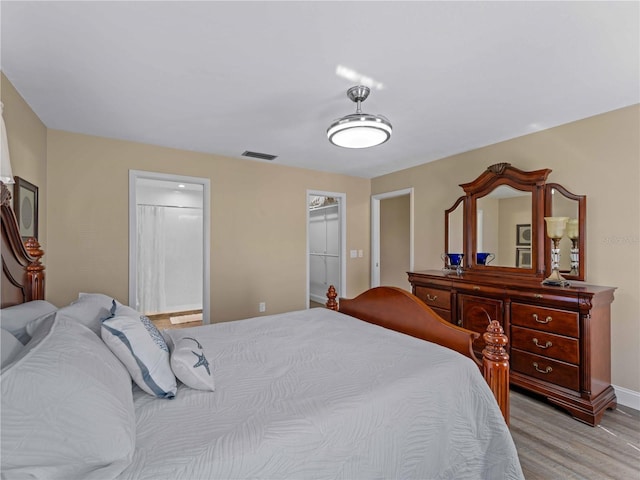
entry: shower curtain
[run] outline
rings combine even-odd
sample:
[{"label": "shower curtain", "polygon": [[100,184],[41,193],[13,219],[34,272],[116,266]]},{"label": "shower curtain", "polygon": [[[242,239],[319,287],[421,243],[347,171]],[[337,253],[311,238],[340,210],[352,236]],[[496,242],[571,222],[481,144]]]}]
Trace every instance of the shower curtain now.
[{"label": "shower curtain", "polygon": [[138,310],[146,314],[170,313],[201,310],[203,297],[203,246],[202,242],[203,222],[202,208],[182,207],[167,205],[138,205],[137,207],[138,220],[137,245],[137,296]]},{"label": "shower curtain", "polygon": [[137,297],[138,301],[137,310],[146,314],[166,312],[165,269],[165,260],[167,256],[165,237],[165,207],[150,205],[137,205],[137,212],[138,217],[137,226]]}]

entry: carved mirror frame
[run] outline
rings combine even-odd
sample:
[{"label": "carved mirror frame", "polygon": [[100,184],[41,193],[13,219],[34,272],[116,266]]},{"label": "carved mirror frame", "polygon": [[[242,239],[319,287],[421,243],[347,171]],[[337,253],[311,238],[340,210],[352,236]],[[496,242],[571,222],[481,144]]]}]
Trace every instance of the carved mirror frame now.
[{"label": "carved mirror frame", "polygon": [[[449,209],[445,210],[445,253],[450,253],[450,240],[449,233],[451,222],[450,217],[457,209],[465,199],[465,196],[460,196]],[[466,214],[464,204],[462,204],[462,236],[461,243],[463,246],[463,252],[464,250],[465,241],[466,233]],[[444,269],[448,266],[447,262],[443,257]],[[455,252],[458,253],[464,253],[462,252]]]},{"label": "carved mirror frame", "polygon": [[[551,270],[551,241],[547,237],[544,216],[553,216],[553,190],[567,199],[577,201],[578,226],[577,255],[578,263],[577,272],[561,271],[562,276],[569,280],[584,280],[586,268],[585,240],[586,236],[586,196],[573,194],[561,185],[556,183],[545,183],[552,169],[542,169],[528,172],[520,170],[507,163],[499,163],[490,166],[474,181],[460,185],[465,192],[465,196],[458,198],[451,208],[445,210],[445,253],[449,247],[449,228],[450,216],[463,201],[463,237],[464,269],[472,272],[493,275],[509,275],[532,279],[543,279]],[[477,202],[502,184],[517,190],[531,193],[531,268],[504,266],[479,265],[476,261],[477,247]]]},{"label": "carved mirror frame", "polygon": [[[554,183],[547,183],[545,194],[545,217],[554,216],[553,207],[553,194],[554,190],[567,199],[576,201],[576,206],[578,222],[578,239],[576,243],[577,251],[577,261],[578,263],[577,272],[573,273],[569,270],[560,269],[561,276],[568,280],[573,280],[584,281],[586,277],[586,195],[577,195],[570,192],[560,184]],[[545,268],[547,272],[551,272],[551,241],[545,241]],[[562,254],[566,255],[566,251]]]},{"label": "carved mirror frame", "polygon": [[[545,271],[544,213],[545,191],[545,183],[551,169],[543,169],[530,172],[526,172],[513,167],[508,163],[500,163],[489,166],[475,181],[459,185],[465,190],[465,268],[470,271],[486,274],[510,275],[531,278],[543,278]],[[504,266],[478,265],[476,261],[477,247],[477,203],[478,199],[486,196],[501,185],[531,194],[531,268],[523,268]]]}]

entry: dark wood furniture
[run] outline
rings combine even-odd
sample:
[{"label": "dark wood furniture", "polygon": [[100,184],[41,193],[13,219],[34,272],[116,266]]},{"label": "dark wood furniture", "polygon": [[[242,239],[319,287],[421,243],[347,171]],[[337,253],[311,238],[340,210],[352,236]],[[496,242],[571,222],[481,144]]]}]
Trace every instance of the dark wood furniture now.
[{"label": "dark wood furniture", "polygon": [[[434,270],[408,273],[415,295],[428,305],[434,305],[443,317],[464,328],[478,332],[484,331],[490,320],[497,320],[511,340],[508,350],[511,366],[510,380],[512,384],[545,396],[549,401],[564,408],[576,418],[594,426],[599,423],[605,410],[616,406],[616,397],[610,382],[610,305],[613,300],[614,288],[589,285],[577,281],[564,288],[544,286],[538,280],[519,280],[469,273],[461,275]],[[475,352],[480,352],[485,346],[482,338],[476,338],[473,347]]]},{"label": "dark wood furniture", "polygon": [[[582,282],[585,272],[586,197],[572,194],[559,184],[545,182],[551,171],[546,169],[529,172],[519,170],[505,163],[490,166],[475,181],[461,185],[466,194],[445,212],[445,248],[452,246],[451,232],[461,231],[463,237],[457,245],[463,245],[464,269],[461,275],[443,269],[408,273],[413,293],[447,321],[481,334],[492,319],[500,324],[511,340],[507,348],[510,358],[510,383],[544,396],[551,402],[569,411],[576,418],[594,427],[599,423],[605,410],[616,406],[616,397],[610,379],[610,309],[615,288],[591,285]],[[575,216],[579,222],[579,237],[567,245],[578,250],[573,258],[580,263],[572,270],[561,270],[562,276],[570,281],[570,285],[565,287],[543,285],[543,281],[550,272],[551,243],[546,236],[544,216]],[[518,267],[513,256],[517,242],[508,242],[509,232],[515,232],[516,224],[530,224],[530,266]],[[483,265],[476,261],[476,253],[488,250],[479,246],[499,244],[501,252],[496,252],[497,265]],[[450,216],[461,204],[463,209],[462,229],[450,229]],[[494,213],[500,220],[511,219],[513,224],[501,225],[482,217],[495,211],[503,208],[507,213]],[[490,234],[500,231],[500,242],[494,242],[482,229],[490,225],[493,230]],[[477,355],[485,347],[482,338],[477,338],[472,346]],[[494,207],[484,198],[494,195],[493,202],[504,202],[505,205]],[[518,205],[522,212],[513,206],[514,201]]]},{"label": "dark wood furniture", "polygon": [[505,347],[509,342],[501,326],[497,321],[487,323],[483,331],[483,350],[480,354],[481,362],[474,351],[474,342],[478,341],[480,334],[451,324],[438,316],[433,310],[418,299],[404,290],[394,287],[379,287],[371,289],[352,299],[344,299],[336,300],[337,294],[334,287],[330,286],[327,295],[328,299],[326,307],[374,324],[378,325],[450,348],[472,359],[480,368],[496,399],[508,426],[509,423],[509,362]]},{"label": "dark wood furniture", "polygon": [[44,254],[36,238],[30,238],[23,242],[18,226],[16,218],[10,204],[11,195],[6,185],[0,181],[2,194],[1,201],[1,225],[2,233],[1,254],[2,258],[1,303],[2,308],[34,300],[44,300],[44,267],[41,263],[41,258]]}]

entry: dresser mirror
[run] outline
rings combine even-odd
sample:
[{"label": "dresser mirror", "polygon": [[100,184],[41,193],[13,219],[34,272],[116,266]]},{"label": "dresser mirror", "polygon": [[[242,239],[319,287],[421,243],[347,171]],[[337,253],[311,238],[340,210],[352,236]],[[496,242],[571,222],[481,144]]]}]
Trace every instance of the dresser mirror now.
[{"label": "dresser mirror", "polygon": [[[547,183],[545,197],[545,217],[564,217],[568,218],[564,234],[559,243],[560,252],[559,259],[559,269],[562,277],[568,280],[585,280],[586,208],[586,196],[573,194],[557,183]],[[546,270],[550,270],[551,255],[549,249],[552,243],[548,242],[545,256]]]},{"label": "dresser mirror", "polygon": [[[475,261],[476,265],[531,269],[532,219],[532,192],[519,190],[509,185],[500,185],[491,190],[488,194],[477,198],[475,202],[476,236],[475,250],[476,254]],[[487,262],[490,257],[491,261]]]},{"label": "dresser mirror", "polygon": [[566,280],[585,280],[586,196],[573,194],[559,184],[546,182],[551,169],[544,169],[528,172],[519,170],[506,162],[489,166],[475,181],[460,185],[465,193],[445,213],[445,253],[463,253],[464,271],[542,279],[552,270],[552,242],[548,235],[545,217],[566,217],[566,224],[559,248],[559,272]]}]

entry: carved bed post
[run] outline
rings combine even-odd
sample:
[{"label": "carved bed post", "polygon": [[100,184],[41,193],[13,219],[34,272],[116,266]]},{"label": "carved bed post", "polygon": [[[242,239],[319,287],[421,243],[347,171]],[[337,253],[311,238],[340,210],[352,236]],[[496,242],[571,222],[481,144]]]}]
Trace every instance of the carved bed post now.
[{"label": "carved bed post", "polygon": [[509,356],[504,347],[508,344],[508,339],[502,327],[498,321],[492,320],[483,336],[486,345],[482,352],[483,356],[483,375],[493,393],[502,412],[504,418],[507,425],[509,425]]},{"label": "carved bed post", "polygon": [[24,244],[27,252],[33,259],[26,268],[27,277],[27,281],[30,286],[26,291],[30,293],[30,297],[27,301],[44,299],[44,273],[45,267],[41,263],[41,258],[44,254],[37,239],[33,237],[26,239]]},{"label": "carved bed post", "polygon": [[326,295],[328,299],[325,305],[329,309],[337,311],[338,309],[338,304],[336,300],[337,296],[337,293],[335,287],[331,284]]}]

